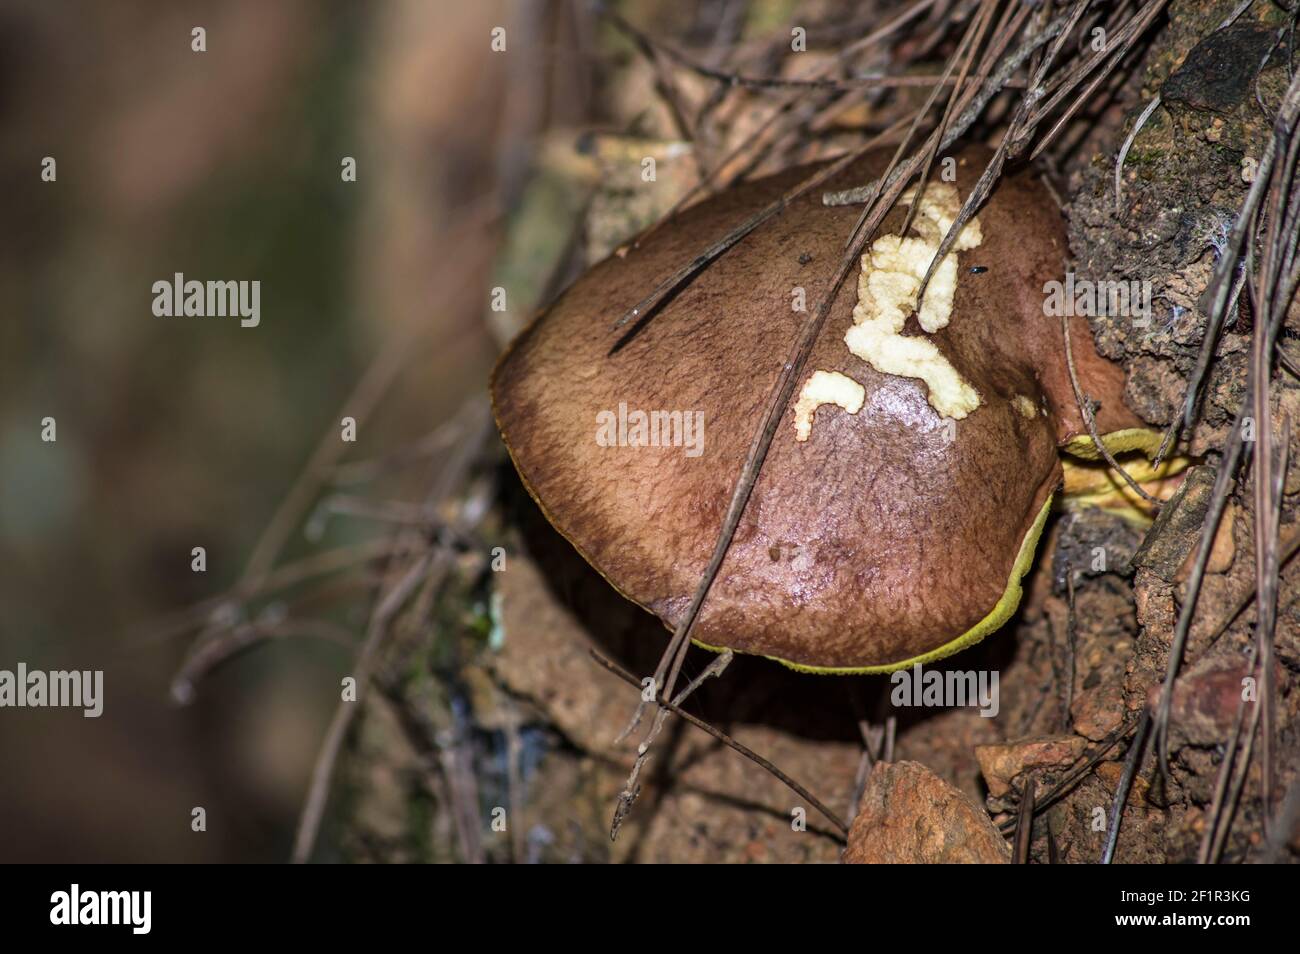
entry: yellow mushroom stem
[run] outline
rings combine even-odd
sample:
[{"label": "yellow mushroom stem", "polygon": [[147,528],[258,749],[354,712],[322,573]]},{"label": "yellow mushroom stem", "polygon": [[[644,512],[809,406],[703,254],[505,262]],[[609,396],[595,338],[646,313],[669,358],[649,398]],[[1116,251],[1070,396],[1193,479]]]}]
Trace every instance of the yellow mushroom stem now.
[{"label": "yellow mushroom stem", "polygon": [[[1123,478],[1099,454],[1088,437],[1085,445],[1076,439],[1066,446],[1062,459],[1064,474],[1062,506],[1073,510],[1096,507],[1113,513],[1143,529],[1151,524],[1157,514],[1150,502],[1141,498]],[[1149,437],[1158,433],[1133,429],[1102,437],[1112,454],[1118,454],[1117,461],[1143,490],[1158,500],[1168,500],[1178,489],[1192,460],[1183,456],[1174,456],[1163,460],[1158,468],[1142,454],[1154,453],[1155,444],[1150,443]],[[1076,456],[1075,449],[1083,452]]]}]

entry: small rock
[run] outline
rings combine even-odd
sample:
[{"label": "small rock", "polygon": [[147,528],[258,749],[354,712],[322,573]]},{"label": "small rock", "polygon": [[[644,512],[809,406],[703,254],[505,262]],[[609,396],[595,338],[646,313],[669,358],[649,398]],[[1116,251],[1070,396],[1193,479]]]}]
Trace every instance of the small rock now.
[{"label": "small rock", "polygon": [[1180,102],[1197,109],[1228,112],[1244,100],[1250,92],[1252,80],[1273,43],[1273,31],[1252,23],[1238,23],[1226,29],[1215,31],[1201,41],[1190,51],[1182,64],[1163,84],[1162,95],[1166,102]]},{"label": "small rock", "polygon": [[1092,741],[1099,741],[1120,726],[1124,718],[1125,710],[1122,686],[1116,684],[1104,684],[1085,691],[1076,697],[1071,707],[1071,715],[1075,732]]},{"label": "small rock", "polygon": [[975,753],[990,794],[997,799],[1009,793],[1016,778],[1029,770],[1066,770],[1075,763],[1086,748],[1087,740],[1074,734],[1022,740],[1010,743],[976,746]]},{"label": "small rock", "polygon": [[[1175,680],[1170,711],[1170,729],[1172,734],[1192,745],[1212,746],[1227,742],[1242,697],[1244,680],[1248,674],[1245,659],[1239,656],[1224,656],[1220,655],[1199,662]],[[1158,703],[1161,687],[1157,683],[1148,692],[1148,704],[1153,710]]]},{"label": "small rock", "polygon": [[848,846],[842,859],[847,863],[1007,863],[1011,850],[984,810],[976,802],[917,762],[876,763],[863,794],[861,808],[850,829]]},{"label": "small rock", "polygon": [[[1120,782],[1125,769],[1124,762],[1107,761],[1099,764],[1094,770],[1096,775],[1106,787],[1112,796],[1117,794]],[[1133,779],[1127,803],[1128,807],[1144,804],[1147,799],[1150,786],[1149,781],[1138,774]],[[1106,807],[1109,816],[1110,807]]]}]

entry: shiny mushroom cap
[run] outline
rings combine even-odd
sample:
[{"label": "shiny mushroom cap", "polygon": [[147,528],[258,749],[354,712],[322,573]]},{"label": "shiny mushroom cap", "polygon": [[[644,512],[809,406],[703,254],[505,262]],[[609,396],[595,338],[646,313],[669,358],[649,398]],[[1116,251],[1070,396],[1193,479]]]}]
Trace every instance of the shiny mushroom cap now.
[{"label": "shiny mushroom cap", "polygon": [[[880,672],[940,658],[979,640],[1011,616],[1062,472],[1058,448],[1090,449],[1067,371],[1060,318],[1044,315],[1045,283],[1062,278],[1067,242],[1058,209],[1045,187],[1029,173],[1006,176],[962,233],[915,314],[908,293],[989,158],[982,146],[958,155],[956,183],[930,182],[907,235],[900,235],[907,205],[898,202],[863,255],[862,272],[842,284],[693,632],[700,645],[759,654],[811,671]],[[615,351],[613,321],[683,263],[814,171],[806,166],[732,188],[651,231],[641,242],[593,267],[515,341],[493,372],[492,393],[497,422],[517,469],[549,520],[616,589],[673,626],[686,609],[712,553],[732,491],[778,376],[804,321],[829,286],[861,207],[825,207],[819,190],[798,200],[702,271]],[[1097,427],[1140,444],[1147,432],[1120,400],[1123,372],[1097,355],[1085,320],[1073,319],[1071,345],[1082,389],[1102,401]],[[890,152],[870,153],[825,188],[860,186],[882,174]]]}]

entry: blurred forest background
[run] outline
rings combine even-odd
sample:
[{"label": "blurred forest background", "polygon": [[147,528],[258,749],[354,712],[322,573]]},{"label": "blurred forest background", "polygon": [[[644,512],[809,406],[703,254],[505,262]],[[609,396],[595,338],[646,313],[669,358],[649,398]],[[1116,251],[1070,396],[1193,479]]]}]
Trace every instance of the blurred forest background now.
[{"label": "blurred forest background", "polygon": [[[382,411],[362,426],[359,448],[398,445],[426,432],[484,380],[496,350],[480,316],[502,209],[499,183],[525,155],[502,159],[501,142],[524,143],[530,130],[509,125],[509,61],[489,52],[489,30],[528,15],[529,5],[404,2],[10,2],[0,3],[0,169],[5,195],[0,257],[0,658],[4,667],[105,669],[105,713],[95,721],[74,710],[6,710],[0,720],[0,860],[282,860],[348,653],[324,640],[277,643],[212,676],[187,708],[170,702],[168,685],[188,646],[184,637],[158,638],[140,626],[232,584],[315,444],[384,344],[405,335],[410,364]],[[263,321],[248,330],[229,320],[154,318],[150,286],[176,272],[197,279],[261,279]],[[325,542],[345,543],[358,529],[334,520]],[[191,807],[207,808],[208,833],[190,833]],[[357,159],[357,183],[343,183],[339,164],[345,155]],[[58,443],[41,443],[40,420],[56,418]],[[193,546],[208,550],[206,574],[189,569]],[[57,182],[39,179],[44,156],[57,158]],[[191,29],[206,28],[207,52],[191,51]]]}]

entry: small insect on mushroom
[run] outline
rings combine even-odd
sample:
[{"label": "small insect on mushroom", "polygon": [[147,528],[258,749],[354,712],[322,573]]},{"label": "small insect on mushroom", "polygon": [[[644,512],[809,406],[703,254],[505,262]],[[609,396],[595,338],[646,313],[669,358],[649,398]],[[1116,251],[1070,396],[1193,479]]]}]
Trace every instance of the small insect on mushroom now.
[{"label": "small insect on mushroom", "polygon": [[[930,182],[898,203],[863,254],[861,274],[842,285],[767,458],[694,631],[698,644],[771,657],[797,669],[819,672],[884,672],[947,656],[997,630],[1012,614],[1063,473],[1060,451],[1097,457],[1072,390],[1060,319],[1044,315],[1044,284],[1062,277],[1067,237],[1048,190],[1029,171],[1006,176],[956,241],[916,309],[920,279],[991,153],[974,146],[961,154],[956,183]],[[792,290],[805,289],[810,303],[828,287],[860,209],[822,206],[820,192],[803,196],[701,272],[615,350],[614,319],[706,246],[812,173],[805,167],[735,187],[659,226],[626,254],[594,266],[514,342],[494,371],[492,389],[496,420],[520,475],[548,518],[616,588],[673,627],[685,610],[710,558],[742,463],[805,315],[791,311]],[[1151,450],[1157,438],[1122,402],[1123,371],[1097,355],[1085,320],[1070,325],[1074,362],[1082,392],[1101,402],[1095,422],[1109,448]],[[688,457],[671,440],[597,442],[597,419],[622,405],[645,409],[670,431],[677,416],[703,412],[703,453]],[[892,151],[868,154],[825,188],[858,186],[881,175]],[[996,275],[971,279],[973,257],[997,265]],[[908,203],[919,203],[907,234],[902,231]]]}]

